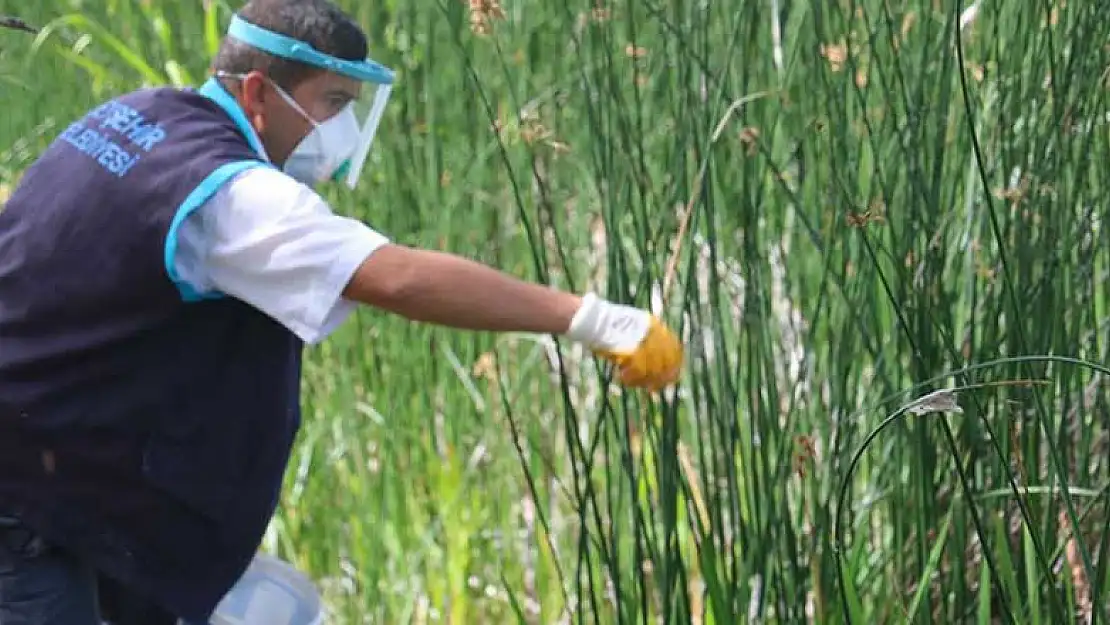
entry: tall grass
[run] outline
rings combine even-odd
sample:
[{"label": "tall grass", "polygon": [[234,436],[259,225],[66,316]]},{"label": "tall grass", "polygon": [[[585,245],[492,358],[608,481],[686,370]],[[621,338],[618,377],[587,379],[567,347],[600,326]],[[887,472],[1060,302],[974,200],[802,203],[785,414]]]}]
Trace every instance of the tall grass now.
[{"label": "tall grass", "polygon": [[[343,3],[370,32],[375,58],[398,69],[399,81],[362,191],[326,190],[338,211],[359,217],[404,243],[456,251],[530,279],[654,308],[684,333],[690,359],[681,387],[657,397],[619,390],[602,367],[579,348],[547,337],[461,333],[418,325],[367,310],[310,355],[304,380],[306,425],[288,476],[283,506],[264,544],[319,580],[335,622],[416,623],[1058,623],[1105,621],[1110,503],[1106,385],[1108,208],[1110,14],[1092,2],[816,2],[468,2],[431,0],[423,2]],[[63,124],[99,98],[142,84],[199,82],[230,11],[224,2],[51,1],[0,5],[47,29],[30,56],[28,37],[0,32],[2,72],[27,84],[2,92],[7,122],[0,132],[0,191]]]}]

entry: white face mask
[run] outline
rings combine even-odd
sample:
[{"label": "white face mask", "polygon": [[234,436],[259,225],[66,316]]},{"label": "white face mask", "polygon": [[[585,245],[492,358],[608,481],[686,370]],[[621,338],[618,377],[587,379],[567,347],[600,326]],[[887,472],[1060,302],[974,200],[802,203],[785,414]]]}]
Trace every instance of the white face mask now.
[{"label": "white face mask", "polygon": [[354,110],[354,102],[350,103],[340,112],[322,123],[311,118],[296,101],[281,88],[274,84],[275,89],[288,103],[313,125],[312,131],[297,145],[284,164],[283,171],[300,182],[309,185],[336,178],[359,146],[361,128]]}]

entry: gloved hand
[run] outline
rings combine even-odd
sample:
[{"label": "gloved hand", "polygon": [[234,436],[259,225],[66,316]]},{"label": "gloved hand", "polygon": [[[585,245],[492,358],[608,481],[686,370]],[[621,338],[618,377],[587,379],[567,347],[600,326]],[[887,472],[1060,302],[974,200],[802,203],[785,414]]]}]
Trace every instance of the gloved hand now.
[{"label": "gloved hand", "polygon": [[684,350],[676,335],[657,318],[647,311],[606,301],[593,294],[586,294],[582,305],[573,318],[566,336],[585,345],[600,357],[614,363],[618,368],[621,381],[626,386],[658,390],[677,381],[683,360]]}]

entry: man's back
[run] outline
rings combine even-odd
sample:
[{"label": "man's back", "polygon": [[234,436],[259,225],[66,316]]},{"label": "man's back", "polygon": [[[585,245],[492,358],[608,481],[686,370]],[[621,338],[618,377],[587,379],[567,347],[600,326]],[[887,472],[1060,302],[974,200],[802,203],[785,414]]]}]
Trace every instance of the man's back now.
[{"label": "man's back", "polygon": [[[199,142],[226,141],[227,159],[251,159],[250,149],[231,141],[235,126],[219,124],[218,111],[202,96],[167,89],[137,90],[100,106],[66,128],[25,175],[0,214],[0,338],[4,348],[0,356],[0,398],[27,406],[61,397],[67,385],[102,384],[112,373],[108,364],[90,361],[134,336],[141,327],[172,317],[183,305],[164,271],[164,241],[175,214],[177,203],[208,175],[212,161],[195,162]],[[44,388],[38,383],[46,375],[70,378],[60,387]]]},{"label": "man's back", "polygon": [[276,502],[281,475],[299,423],[298,396],[301,342],[287,329],[249,305],[232,298],[198,299],[181,292],[168,273],[179,223],[239,171],[264,165],[234,122],[215,102],[193,91],[156,89],[133,92],[101,106],[67,128],[25,174],[0,216],[0,462],[0,510],[12,511],[44,536],[90,558],[98,567],[189,617],[210,609],[249,561]]}]

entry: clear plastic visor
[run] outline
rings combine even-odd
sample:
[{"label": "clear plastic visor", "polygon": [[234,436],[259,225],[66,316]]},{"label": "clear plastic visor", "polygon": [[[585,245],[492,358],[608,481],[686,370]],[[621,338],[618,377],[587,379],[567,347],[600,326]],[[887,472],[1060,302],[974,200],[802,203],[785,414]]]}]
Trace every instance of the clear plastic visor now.
[{"label": "clear plastic visor", "polygon": [[391,95],[392,84],[380,84],[366,83],[361,91],[360,97],[351,103],[360,129],[355,148],[337,174],[337,181],[345,182],[349,188],[354,189],[357,185],[361,172],[364,167],[371,149],[386,106]]}]

